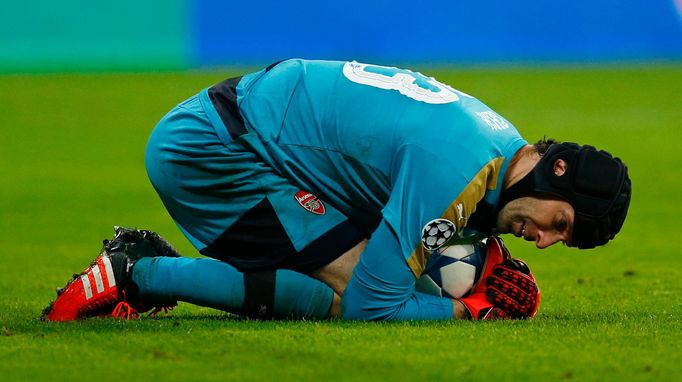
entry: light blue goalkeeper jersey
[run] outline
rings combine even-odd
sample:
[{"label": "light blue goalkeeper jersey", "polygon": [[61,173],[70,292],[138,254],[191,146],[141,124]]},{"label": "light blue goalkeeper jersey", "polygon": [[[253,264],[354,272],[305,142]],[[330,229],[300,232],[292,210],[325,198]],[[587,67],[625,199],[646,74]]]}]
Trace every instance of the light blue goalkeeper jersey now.
[{"label": "light blue goalkeeper jersey", "polygon": [[510,159],[526,142],[511,124],[478,100],[422,74],[407,70],[350,62],[310,61],[295,59],[282,62],[269,69],[244,76],[236,87],[237,103],[248,133],[243,136],[249,148],[279,173],[334,207],[372,235],[342,299],[343,317],[354,319],[452,319],[452,302],[447,299],[414,292],[414,280],[423,271],[429,252],[422,244],[422,227],[435,218],[447,219],[457,227],[457,236],[464,236],[469,219],[481,201],[496,207],[500,194],[503,177]]},{"label": "light blue goalkeeper jersey", "polygon": [[[447,219],[455,229],[457,237],[468,237],[472,226],[488,234],[492,224],[473,212],[494,211],[510,158],[526,143],[511,124],[475,98],[416,72],[353,62],[309,61],[293,59],[207,89],[170,112],[155,129],[147,149],[147,165],[150,178],[169,211],[185,234],[204,253],[218,244],[221,255],[236,251],[221,233],[239,218],[239,212],[253,209],[258,198],[247,198],[250,204],[240,205],[243,196],[256,189],[264,179],[286,179],[291,185],[298,203],[291,203],[284,192],[285,203],[271,204],[297,251],[346,219],[370,238],[342,297],[342,315],[350,319],[447,319],[453,316],[453,305],[450,299],[415,292],[415,280],[424,270],[431,246],[422,244],[422,229],[434,219]],[[246,178],[264,166],[273,169],[277,177]],[[301,206],[314,213],[307,216]],[[320,203],[327,205],[327,215]]]}]

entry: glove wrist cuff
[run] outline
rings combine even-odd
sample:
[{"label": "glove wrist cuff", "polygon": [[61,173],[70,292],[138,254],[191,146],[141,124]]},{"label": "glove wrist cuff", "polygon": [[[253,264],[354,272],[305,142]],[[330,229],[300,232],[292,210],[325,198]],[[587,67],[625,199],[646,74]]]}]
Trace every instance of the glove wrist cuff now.
[{"label": "glove wrist cuff", "polygon": [[470,319],[475,320],[484,320],[493,307],[493,306],[487,299],[484,293],[475,293],[467,297],[461,298],[459,301],[464,305],[468,312]]}]

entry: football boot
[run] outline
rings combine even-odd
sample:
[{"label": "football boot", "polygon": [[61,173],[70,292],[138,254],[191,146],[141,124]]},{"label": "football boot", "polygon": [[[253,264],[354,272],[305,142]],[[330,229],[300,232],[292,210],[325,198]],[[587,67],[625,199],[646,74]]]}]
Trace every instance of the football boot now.
[{"label": "football boot", "polygon": [[149,231],[115,227],[115,237],[110,241],[105,239],[103,249],[89,267],[79,274],[75,274],[65,287],[57,289],[57,299],[42,311],[42,319],[52,321],[64,321],[101,316],[110,316],[127,319],[134,318],[140,314],[152,310],[153,315],[162,310],[168,311],[177,305],[177,301],[151,301],[140,298],[137,286],[132,280],[132,270],[135,262],[141,258],[162,256],[177,257],[181,256],[168,243],[156,233]]}]

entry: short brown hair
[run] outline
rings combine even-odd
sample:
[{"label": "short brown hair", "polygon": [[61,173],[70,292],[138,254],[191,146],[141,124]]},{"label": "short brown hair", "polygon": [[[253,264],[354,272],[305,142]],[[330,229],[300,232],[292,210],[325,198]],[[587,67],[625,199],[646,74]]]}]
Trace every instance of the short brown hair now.
[{"label": "short brown hair", "polygon": [[556,139],[543,137],[543,138],[539,140],[535,143],[532,145],[537,153],[541,156],[548,150],[551,145],[561,143],[560,141],[556,140]]}]

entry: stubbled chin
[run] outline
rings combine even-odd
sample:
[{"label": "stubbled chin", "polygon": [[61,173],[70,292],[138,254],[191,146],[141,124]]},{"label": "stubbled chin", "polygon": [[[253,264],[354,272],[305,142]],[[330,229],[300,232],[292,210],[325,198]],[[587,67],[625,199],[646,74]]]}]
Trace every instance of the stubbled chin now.
[{"label": "stubbled chin", "polygon": [[501,234],[503,234],[512,232],[511,225],[511,223],[507,224],[505,224],[502,220],[498,218],[496,222],[495,228],[495,232]]}]

